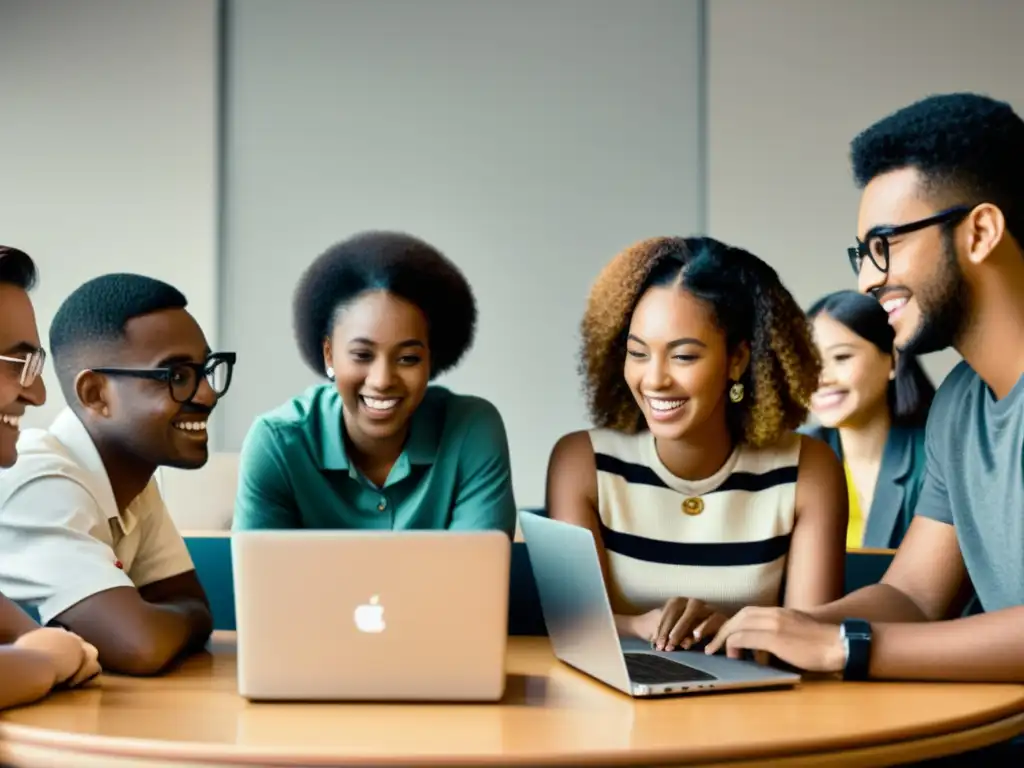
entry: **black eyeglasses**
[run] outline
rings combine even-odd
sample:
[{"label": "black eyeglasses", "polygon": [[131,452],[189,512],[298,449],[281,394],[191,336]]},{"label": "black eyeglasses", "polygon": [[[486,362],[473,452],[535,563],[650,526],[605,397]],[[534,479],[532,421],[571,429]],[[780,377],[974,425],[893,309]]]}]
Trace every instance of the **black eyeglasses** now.
[{"label": "black eyeglasses", "polygon": [[959,205],[923,219],[900,225],[875,227],[868,232],[864,241],[857,239],[857,245],[848,249],[848,258],[855,274],[859,275],[865,258],[868,257],[877,270],[883,274],[887,274],[889,267],[890,238],[914,232],[933,226],[943,224],[959,224],[973,208],[973,206]]},{"label": "black eyeglasses", "polygon": [[18,357],[0,356],[0,361],[18,364],[22,365],[22,368],[19,379],[20,386],[27,388],[31,386],[39,376],[43,369],[46,357],[45,350],[38,349],[27,353],[25,357]]},{"label": "black eyeglasses", "polygon": [[222,397],[229,388],[236,359],[236,352],[220,352],[209,355],[205,361],[200,363],[183,362],[157,368],[145,369],[106,367],[89,369],[96,373],[115,376],[127,376],[166,382],[173,400],[179,403],[189,403],[195,396],[204,377],[218,398]]}]

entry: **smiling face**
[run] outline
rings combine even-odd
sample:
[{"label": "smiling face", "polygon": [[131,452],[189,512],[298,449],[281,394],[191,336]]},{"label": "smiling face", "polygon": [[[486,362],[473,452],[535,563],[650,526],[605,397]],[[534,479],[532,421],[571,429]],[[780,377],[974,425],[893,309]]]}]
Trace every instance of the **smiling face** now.
[{"label": "smiling face", "polygon": [[345,426],[351,438],[358,442],[384,440],[404,435],[413,414],[423,399],[429,382],[431,369],[427,318],[417,306],[388,292],[376,291],[361,295],[339,312],[331,335],[324,345],[325,364],[334,370],[336,387],[343,401]]},{"label": "smiling face", "polygon": [[888,408],[887,393],[894,368],[892,356],[885,354],[874,345],[828,315],[823,313],[814,319],[814,337],[822,359],[822,368],[819,388],[812,397],[811,404],[813,412],[823,426],[836,428],[857,426],[871,419],[882,409]]},{"label": "smiling face", "polygon": [[[0,360],[0,468],[10,467],[15,463],[17,456],[17,444],[21,418],[28,406],[40,406],[45,402],[46,394],[41,376],[36,378],[32,385],[28,388],[21,386],[22,364],[8,360]],[[0,282],[0,357],[24,360],[28,354],[38,349],[40,345],[33,306],[26,291],[18,286]]]},{"label": "smiling face", "polygon": [[[217,403],[217,397],[205,378],[201,379],[198,390],[190,401],[182,403],[175,400],[167,381],[113,374],[109,375],[84,371],[77,377],[76,386],[80,401],[91,411],[104,439],[148,465],[192,469],[202,467],[208,459],[207,421]],[[146,371],[182,363],[203,363],[209,353],[206,338],[195,319],[185,309],[168,309],[133,318],[126,323],[123,339],[109,347],[100,364],[92,366],[132,369]]]},{"label": "smiling face", "polygon": [[726,337],[715,321],[712,308],[678,286],[652,287],[640,298],[630,321],[624,376],[654,436],[667,441],[688,438],[705,429],[726,429],[726,394],[731,382],[742,375],[746,362],[743,351],[730,355],[726,347]]},{"label": "smiling face", "polygon": [[[896,335],[895,343],[899,349],[916,354],[925,354],[953,345],[968,319],[969,293],[957,256],[954,237],[944,235],[942,226],[933,226],[889,239],[889,274],[881,274],[869,260],[865,260],[859,276],[859,287],[862,292],[873,291],[888,313]],[[906,224],[932,216],[946,206],[937,204],[922,193],[923,181],[917,170],[908,168],[879,175],[865,187],[861,199],[858,221],[858,236],[863,240],[868,231],[877,226]]]}]

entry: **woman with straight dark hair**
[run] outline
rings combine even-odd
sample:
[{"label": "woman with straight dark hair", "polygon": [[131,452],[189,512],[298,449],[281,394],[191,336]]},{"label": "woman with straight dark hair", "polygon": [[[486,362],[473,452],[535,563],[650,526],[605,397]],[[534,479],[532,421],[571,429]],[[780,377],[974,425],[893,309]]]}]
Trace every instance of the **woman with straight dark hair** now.
[{"label": "woman with straight dark hair", "polygon": [[936,390],[915,357],[897,353],[894,347],[894,331],[884,310],[876,299],[850,290],[831,293],[814,304],[808,312],[823,365],[819,386],[811,401],[812,411],[821,425],[804,431],[828,443],[844,463],[849,499],[848,548],[897,548],[910,523],[924,477],[925,455],[924,447],[925,421]]}]

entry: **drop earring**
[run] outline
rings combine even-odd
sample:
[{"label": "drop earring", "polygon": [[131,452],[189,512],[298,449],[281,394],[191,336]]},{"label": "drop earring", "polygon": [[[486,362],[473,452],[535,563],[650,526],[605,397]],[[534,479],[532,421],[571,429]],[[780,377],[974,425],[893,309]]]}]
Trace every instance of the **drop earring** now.
[{"label": "drop earring", "polygon": [[328,365],[326,368],[326,374],[329,379],[334,381],[335,376],[335,372],[332,366]]},{"label": "drop earring", "polygon": [[738,403],[742,401],[744,397],[745,391],[744,385],[741,382],[737,381],[732,384],[729,390],[729,398],[732,403]]}]

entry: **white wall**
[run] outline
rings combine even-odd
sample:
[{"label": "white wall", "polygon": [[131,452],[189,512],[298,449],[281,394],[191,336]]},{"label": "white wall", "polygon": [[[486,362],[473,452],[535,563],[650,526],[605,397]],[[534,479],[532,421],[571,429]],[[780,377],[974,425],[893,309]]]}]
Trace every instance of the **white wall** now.
[{"label": "white wall", "polygon": [[[830,290],[854,286],[845,251],[855,236],[858,193],[853,184],[848,161],[849,140],[887,113],[932,93],[965,90],[985,92],[1010,102],[1024,115],[1024,3],[991,0],[708,0],[708,224],[712,234],[747,246],[773,263],[803,306]],[[958,357],[946,351],[924,361],[934,376],[943,377]]]},{"label": "white wall", "polygon": [[225,344],[241,354],[237,382],[221,406],[227,414],[226,448],[237,448],[255,416],[296,394],[316,379],[300,362],[292,341],[289,296],[302,269],[330,243],[367,228],[405,229],[437,245],[463,268],[476,291],[481,314],[476,346],[462,367],[440,383],[489,398],[503,413],[510,436],[516,496],[520,505],[541,504],[546,463],[552,445],[562,433],[587,425],[576,371],[577,331],[589,285],[602,265],[631,241],[657,234],[691,233],[701,227],[700,92],[701,86],[699,4],[694,0],[654,0],[627,4],[616,0],[504,1],[458,0],[351,2],[248,0],[228,3],[225,236],[222,326]]},{"label": "white wall", "polygon": [[[0,242],[27,250],[39,264],[42,281],[33,296],[45,344],[49,321],[63,299],[82,282],[105,271],[136,271],[170,281],[186,292],[193,312],[212,340],[216,339],[216,317],[217,12],[215,0],[0,0]],[[34,426],[48,423],[63,403],[51,366],[47,368],[48,406],[31,412],[27,418]]]}]

